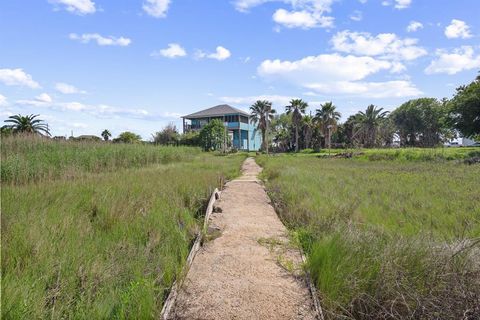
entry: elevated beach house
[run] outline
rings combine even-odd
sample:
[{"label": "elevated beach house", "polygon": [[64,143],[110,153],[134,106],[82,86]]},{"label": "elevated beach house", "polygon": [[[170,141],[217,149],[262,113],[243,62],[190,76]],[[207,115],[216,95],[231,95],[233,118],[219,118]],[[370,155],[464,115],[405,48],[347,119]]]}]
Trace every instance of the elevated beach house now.
[{"label": "elevated beach house", "polygon": [[225,125],[227,129],[226,136],[229,140],[234,148],[247,151],[256,151],[260,149],[261,143],[261,132],[251,120],[249,114],[241,110],[225,104],[223,105],[219,105],[181,117],[183,118],[183,132],[187,132],[193,130],[199,130],[213,119],[220,119]]}]

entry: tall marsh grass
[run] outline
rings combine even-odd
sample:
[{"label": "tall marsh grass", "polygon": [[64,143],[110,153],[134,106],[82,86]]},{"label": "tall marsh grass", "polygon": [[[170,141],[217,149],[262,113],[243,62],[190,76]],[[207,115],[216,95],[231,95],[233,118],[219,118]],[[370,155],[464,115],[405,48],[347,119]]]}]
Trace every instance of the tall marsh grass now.
[{"label": "tall marsh grass", "polygon": [[268,190],[282,219],[302,245],[308,257],[308,268],[318,287],[328,318],[367,319],[461,319],[465,316],[480,317],[480,251],[478,243],[480,235],[480,166],[468,166],[454,162],[363,161],[356,159],[320,159],[314,156],[283,155],[271,157],[261,156],[258,160],[265,168],[263,174]]},{"label": "tall marsh grass", "polygon": [[[8,158],[18,157],[25,163],[35,160],[43,163],[35,165],[49,175],[23,176],[21,170],[1,190],[2,260],[1,319],[149,319],[158,318],[164,300],[174,280],[182,276],[182,270],[192,242],[201,225],[206,202],[215,187],[220,187],[225,180],[238,175],[243,155],[220,157],[185,148],[178,149],[149,146],[56,144],[44,143],[40,146],[31,145],[31,149],[26,150],[25,141],[9,141]],[[90,163],[95,163],[99,154],[108,159],[105,170],[91,170]],[[65,169],[74,165],[80,174],[72,177],[66,175]],[[48,159],[40,155],[47,155],[50,149],[55,154]],[[52,165],[56,161],[62,164],[57,167]],[[87,163],[78,163],[82,158]]]},{"label": "tall marsh grass", "polygon": [[28,136],[12,136],[1,139],[1,175],[2,183],[10,183],[14,184],[48,180],[54,178],[68,178],[88,172],[96,173],[127,168],[139,168],[153,164],[167,163],[192,159],[202,151],[198,148],[188,147],[162,147],[145,144],[117,144],[101,142],[81,141],[57,141],[36,136],[26,135]]},{"label": "tall marsh grass", "polygon": [[[440,161],[463,160],[480,155],[480,148],[476,147],[439,147],[437,148],[383,148],[364,149],[360,148],[354,149],[324,149],[320,152],[315,154],[320,157],[326,157],[333,156],[337,154],[347,153],[351,153],[355,159],[375,161],[386,160],[396,160],[401,162],[420,161]],[[313,150],[310,149],[302,154],[314,154]]]}]

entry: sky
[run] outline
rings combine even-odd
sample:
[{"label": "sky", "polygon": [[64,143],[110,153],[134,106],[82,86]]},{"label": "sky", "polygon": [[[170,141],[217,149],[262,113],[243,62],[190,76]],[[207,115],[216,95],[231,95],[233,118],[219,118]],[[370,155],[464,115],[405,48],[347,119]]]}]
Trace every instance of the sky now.
[{"label": "sky", "polygon": [[270,99],[278,112],[282,112],[290,99],[301,98],[309,103],[308,114],[327,101],[333,101],[344,119],[372,103],[391,111],[409,99],[424,97],[452,97],[457,86],[471,82],[480,70],[480,0],[166,0],[13,0],[0,2],[0,121],[14,114],[39,114],[49,125],[52,135],[65,136],[87,134],[99,135],[106,128],[115,136],[126,130],[140,134],[146,140],[172,121],[181,130],[181,116],[216,105],[226,103],[245,110],[256,100]]}]

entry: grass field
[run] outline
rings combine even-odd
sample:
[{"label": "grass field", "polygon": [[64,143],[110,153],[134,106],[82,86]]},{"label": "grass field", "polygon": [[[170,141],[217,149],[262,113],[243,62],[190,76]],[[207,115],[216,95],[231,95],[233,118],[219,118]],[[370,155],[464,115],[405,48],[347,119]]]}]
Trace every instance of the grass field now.
[{"label": "grass field", "polygon": [[394,148],[372,149],[364,149],[360,148],[352,149],[323,149],[317,153],[310,149],[304,150],[299,154],[308,155],[314,155],[322,158],[344,153],[352,153],[354,158],[360,160],[368,160],[372,161],[387,160],[410,161],[438,161],[461,160],[480,156],[480,148],[476,147],[445,147],[441,148]]},{"label": "grass field", "polygon": [[[455,161],[390,161],[363,161],[366,159],[322,159],[314,155],[295,155],[260,156],[257,161],[265,168],[263,175],[270,195],[282,219],[292,231],[292,236],[298,240],[308,256],[308,268],[318,287],[328,318],[383,319],[461,319],[464,313],[480,316],[480,268],[478,259],[480,230],[480,165],[469,166]],[[437,151],[421,150],[426,154]],[[398,150],[389,152],[406,152]]]},{"label": "grass field", "polygon": [[156,148],[146,144],[118,144],[99,142],[86,142],[54,141],[40,137],[24,136],[2,138],[1,159],[2,157],[1,175],[2,183],[11,183],[16,184],[42,181],[60,178],[70,178],[89,173],[97,173],[127,168],[141,168],[154,164],[167,163],[192,159],[201,153],[200,148],[184,147],[168,147]]},{"label": "grass field", "polygon": [[[244,155],[222,157],[200,152],[193,148],[167,148],[144,145],[116,145],[42,141],[38,144],[26,139],[18,141],[2,141],[2,188],[1,192],[2,254],[2,319],[68,318],[81,319],[94,319],[157,318],[167,293],[175,278],[182,276],[181,271],[193,239],[198,231],[206,201],[215,187],[220,187],[224,180],[238,175]],[[30,164],[35,167],[28,173],[23,172]]]}]

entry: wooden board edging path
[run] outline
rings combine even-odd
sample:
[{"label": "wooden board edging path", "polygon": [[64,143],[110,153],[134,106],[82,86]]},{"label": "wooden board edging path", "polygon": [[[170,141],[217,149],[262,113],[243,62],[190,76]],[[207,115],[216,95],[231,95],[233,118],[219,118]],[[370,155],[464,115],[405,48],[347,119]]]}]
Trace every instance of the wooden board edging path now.
[{"label": "wooden board edging path", "polygon": [[[191,249],[187,258],[185,269],[185,273],[187,272],[193,262],[195,255],[199,251],[204,233],[206,230],[210,216],[213,211],[213,206],[215,202],[219,197],[221,192],[216,187],[210,198],[207,206],[204,220],[203,229],[199,232]],[[160,319],[165,320],[169,319],[169,315],[174,305],[178,294],[178,290],[181,285],[177,280],[173,284],[169,294],[164,304],[160,315]]]}]

